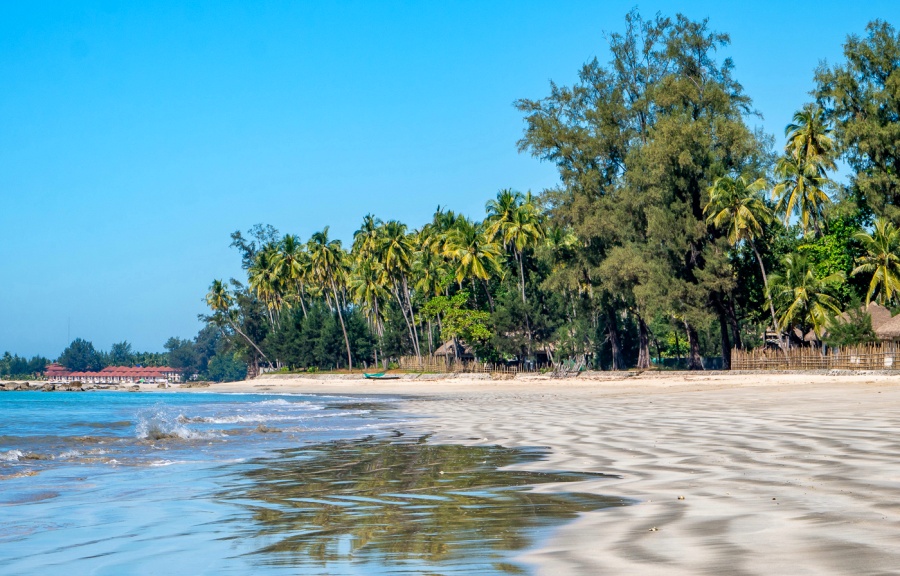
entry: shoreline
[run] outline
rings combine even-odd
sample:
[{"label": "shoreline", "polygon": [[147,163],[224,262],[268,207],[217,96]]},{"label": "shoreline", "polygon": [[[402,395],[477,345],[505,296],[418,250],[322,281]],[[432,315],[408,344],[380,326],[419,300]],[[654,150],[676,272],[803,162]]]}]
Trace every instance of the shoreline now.
[{"label": "shoreline", "polygon": [[581,514],[517,557],[540,574],[584,573],[721,574],[879,574],[892,572],[900,563],[900,505],[894,501],[900,482],[900,375],[865,373],[839,376],[807,373],[761,374],[646,373],[639,376],[598,380],[533,378],[506,380],[474,380],[461,377],[428,383],[400,380],[380,382],[269,376],[243,383],[213,386],[215,391],[393,395],[407,396],[399,410],[426,417],[418,427],[434,432],[429,442],[513,447],[542,446],[550,448],[548,459],[525,466],[534,471],[569,470],[620,475],[621,479],[603,479],[574,486],[544,485],[533,490],[585,491],[639,501],[634,505]]},{"label": "shoreline", "polygon": [[641,574],[891,574],[900,563],[900,504],[895,502],[900,480],[900,373],[677,373],[622,374],[599,373],[599,377],[556,379],[538,375],[499,380],[466,377],[380,381],[267,374],[254,380],[199,388],[142,388],[145,392],[203,392],[391,395],[402,397],[396,411],[420,417],[404,427],[431,432],[429,443],[549,448],[547,459],[522,465],[526,470],[592,472],[621,476],[563,485],[544,484],[533,491],[589,492],[639,502],[633,505],[585,513],[556,529],[514,559],[531,565],[538,574],[586,573]]}]

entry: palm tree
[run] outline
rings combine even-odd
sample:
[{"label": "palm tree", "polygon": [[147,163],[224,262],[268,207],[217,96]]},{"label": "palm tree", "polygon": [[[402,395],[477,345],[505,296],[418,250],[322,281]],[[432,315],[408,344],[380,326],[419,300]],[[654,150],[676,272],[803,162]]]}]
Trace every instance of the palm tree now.
[{"label": "palm tree", "polygon": [[797,215],[800,219],[801,226],[805,235],[811,225],[817,235],[821,235],[822,231],[820,221],[824,219],[824,208],[831,204],[831,199],[824,190],[830,184],[830,180],[826,177],[823,168],[806,164],[792,156],[784,156],[777,161],[775,171],[778,181],[772,192],[773,199],[776,203],[776,211],[783,213],[786,225],[792,215]]},{"label": "palm tree", "polygon": [[785,135],[787,139],[785,150],[788,154],[807,166],[813,165],[822,167],[827,170],[836,170],[836,165],[834,161],[834,142],[831,136],[833,131],[827,119],[825,110],[816,104],[810,103],[794,114],[792,123],[788,124],[785,129]]},{"label": "palm tree", "polygon": [[512,220],[514,214],[520,207],[524,199],[523,194],[507,189],[503,189],[498,192],[496,199],[491,200],[486,203],[486,210],[487,216],[485,224],[488,237],[493,240],[502,235],[504,224]]},{"label": "palm tree", "polygon": [[832,202],[825,190],[831,183],[826,172],[837,169],[834,159],[834,143],[831,137],[831,130],[823,109],[814,104],[808,104],[794,115],[793,122],[786,127],[785,134],[787,139],[784,156],[777,161],[776,174],[778,181],[772,192],[773,198],[777,202],[776,209],[784,214],[785,224],[793,214],[799,216],[804,235],[812,225],[817,236],[822,234],[820,222],[823,218],[823,209]]},{"label": "palm tree", "polygon": [[411,237],[407,232],[407,226],[399,221],[392,220],[383,224],[379,230],[377,245],[375,251],[376,257],[383,267],[385,284],[390,286],[403,314],[417,359],[421,357],[418,334],[411,296],[409,281],[415,250]]},{"label": "palm tree", "polygon": [[328,240],[328,233],[329,227],[327,226],[321,231],[313,234],[308,243],[308,251],[310,255],[312,268],[325,287],[331,289],[335,309],[338,314],[346,347],[349,369],[352,370],[352,355],[345,323],[343,317],[341,300],[338,293],[337,283],[344,278],[344,253],[340,240]]},{"label": "palm tree", "polygon": [[[360,258],[356,261],[350,280],[350,292],[355,303],[359,306],[366,318],[372,330],[378,337],[380,342],[384,337],[385,303],[390,296],[382,282],[383,275],[380,263],[373,259]],[[378,349],[375,348],[375,362],[378,363]]]},{"label": "palm tree", "polygon": [[874,230],[871,234],[864,231],[857,232],[853,237],[862,243],[866,254],[856,259],[857,266],[850,274],[855,276],[860,273],[873,273],[866,297],[866,305],[870,303],[873,295],[877,292],[879,303],[885,305],[894,300],[896,293],[900,291],[900,231],[892,223],[885,219],[879,218],[875,222]]},{"label": "palm tree", "polygon": [[709,200],[703,211],[707,216],[707,224],[726,231],[728,241],[733,247],[745,241],[751,248],[759,265],[775,331],[783,348],[784,346],[764,264],[755,241],[763,236],[764,227],[773,220],[772,212],[762,199],[762,193],[766,186],[765,180],[760,178],[750,182],[746,176],[742,175],[736,178],[726,176],[716,179],[708,191]]},{"label": "palm tree", "polygon": [[368,213],[364,218],[361,226],[354,234],[354,239],[352,248],[352,252],[359,257],[368,257],[372,255],[377,247],[380,230],[382,224],[381,220]]},{"label": "palm tree", "polygon": [[545,236],[545,231],[538,210],[534,204],[529,193],[525,201],[513,210],[509,215],[507,220],[503,221],[500,227],[501,236],[505,245],[512,248],[518,265],[520,291],[523,302],[527,304],[525,290],[524,265],[524,250],[536,247]]},{"label": "palm tree", "polygon": [[305,285],[309,269],[309,259],[303,244],[297,236],[288,234],[284,236],[280,244],[279,250],[276,256],[277,260],[276,273],[284,279],[285,283],[293,283],[296,288],[297,297],[301,306],[305,318],[308,312],[305,303]]},{"label": "palm tree", "polygon": [[279,273],[279,260],[276,246],[270,243],[257,253],[248,270],[248,276],[249,284],[256,294],[265,304],[270,324],[276,327],[283,300],[283,293],[282,278]]},{"label": "palm tree", "polygon": [[236,321],[236,312],[233,308],[234,302],[234,297],[231,293],[226,284],[220,280],[216,279],[212,283],[205,299],[207,305],[213,312],[216,319],[220,322],[224,322],[231,326],[234,331],[245,339],[267,362],[271,363],[265,354],[239,327]]},{"label": "palm tree", "polygon": [[798,326],[804,334],[810,327],[820,339],[830,317],[841,312],[838,301],[828,293],[833,285],[845,279],[843,273],[835,273],[823,278],[816,277],[814,268],[808,260],[799,254],[792,254],[785,257],[784,262],[785,268],[783,274],[772,274],[774,296],[781,314],[780,323],[784,326]]},{"label": "palm tree", "polygon": [[466,278],[471,280],[474,286],[476,280],[481,280],[484,284],[490,306],[493,311],[493,302],[486,281],[494,274],[500,275],[501,271],[498,263],[500,252],[498,245],[490,240],[482,224],[476,224],[465,218],[461,218],[447,234],[445,241],[445,255],[455,262],[455,277],[460,286]]}]

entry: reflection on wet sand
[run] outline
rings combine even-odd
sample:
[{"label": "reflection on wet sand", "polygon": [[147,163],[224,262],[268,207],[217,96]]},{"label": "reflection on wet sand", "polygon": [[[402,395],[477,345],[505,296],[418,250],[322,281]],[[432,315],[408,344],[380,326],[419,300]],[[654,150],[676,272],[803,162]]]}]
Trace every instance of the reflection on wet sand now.
[{"label": "reflection on wet sand", "polygon": [[436,564],[435,569],[471,570],[477,567],[502,572],[520,570],[513,565],[501,561],[507,552],[528,547],[535,529],[574,518],[576,513],[629,504],[620,498],[573,492],[535,493],[527,487],[537,484],[584,481],[605,478],[604,474],[505,470],[499,468],[543,459],[544,451],[537,449],[514,449],[492,446],[430,445],[422,438],[407,440],[394,438],[335,442],[282,452],[280,458],[256,462],[258,466],[246,472],[248,482],[223,497],[249,507],[256,522],[247,534],[265,543],[258,551],[263,565],[329,565],[329,571],[343,563],[371,563],[385,569]]}]

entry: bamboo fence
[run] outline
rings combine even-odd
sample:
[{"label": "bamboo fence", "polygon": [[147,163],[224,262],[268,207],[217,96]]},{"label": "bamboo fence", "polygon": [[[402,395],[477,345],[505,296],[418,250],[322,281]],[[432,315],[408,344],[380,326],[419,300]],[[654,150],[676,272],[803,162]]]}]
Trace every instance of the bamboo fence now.
[{"label": "bamboo fence", "polygon": [[784,350],[779,349],[731,350],[731,370],[900,370],[900,346],[894,341],[836,348],[801,347]]},{"label": "bamboo fence", "polygon": [[398,367],[402,370],[433,373],[481,373],[504,374],[534,373],[548,367],[546,366],[533,364],[529,366],[513,365],[508,365],[501,363],[489,363],[470,360],[470,361],[451,358],[446,359],[427,356],[419,358],[412,356],[406,356],[398,358]]}]

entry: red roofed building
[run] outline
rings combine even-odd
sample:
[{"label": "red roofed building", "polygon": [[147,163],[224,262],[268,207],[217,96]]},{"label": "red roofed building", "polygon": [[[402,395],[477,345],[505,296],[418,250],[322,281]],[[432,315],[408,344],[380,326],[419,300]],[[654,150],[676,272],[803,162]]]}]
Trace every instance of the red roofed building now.
[{"label": "red roofed building", "polygon": [[100,371],[92,372],[73,372],[54,362],[45,369],[45,375],[50,382],[68,382],[79,381],[89,383],[108,383],[112,384],[125,383],[135,383],[141,381],[150,383],[177,382],[181,380],[181,375],[176,369],[169,367],[129,367],[109,366]]}]

